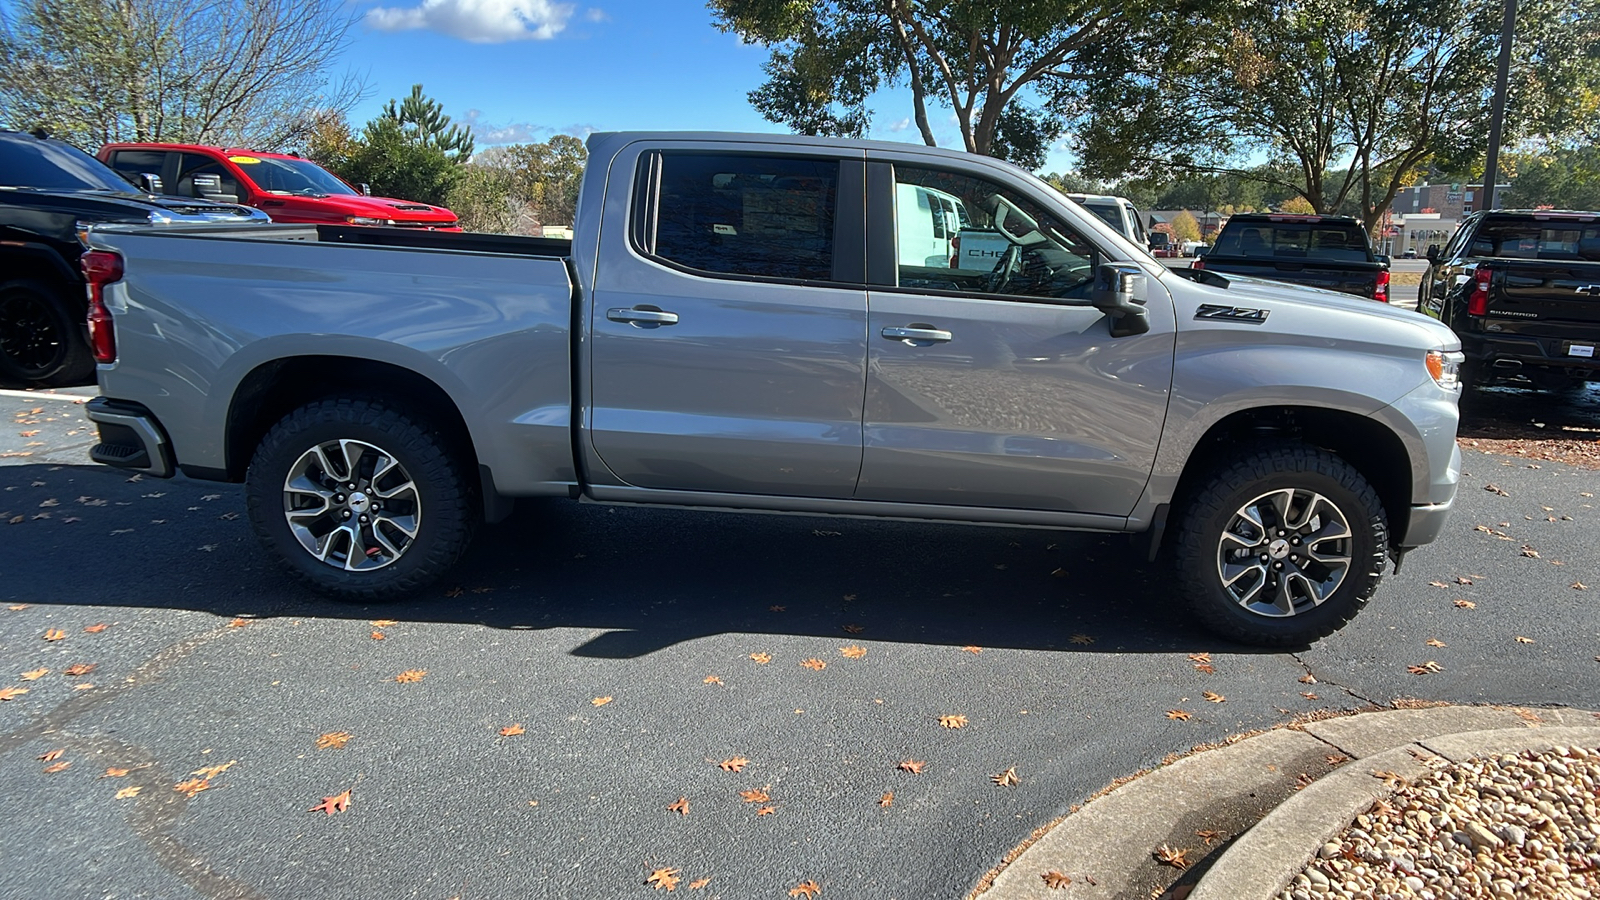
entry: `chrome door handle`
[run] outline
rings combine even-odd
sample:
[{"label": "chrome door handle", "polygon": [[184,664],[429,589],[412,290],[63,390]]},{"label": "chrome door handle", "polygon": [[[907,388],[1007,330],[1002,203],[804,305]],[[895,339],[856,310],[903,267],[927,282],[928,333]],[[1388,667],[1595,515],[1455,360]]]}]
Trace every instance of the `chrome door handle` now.
[{"label": "chrome door handle", "polygon": [[[951,332],[918,323],[911,326],[892,326],[883,328],[881,332],[882,336],[889,339],[902,341],[913,346],[952,341],[953,337]],[[917,342],[927,342],[922,344]]]},{"label": "chrome door handle", "polygon": [[635,308],[612,308],[607,310],[606,316],[609,320],[628,323],[641,327],[653,327],[677,324],[679,320],[678,314],[657,309]]}]

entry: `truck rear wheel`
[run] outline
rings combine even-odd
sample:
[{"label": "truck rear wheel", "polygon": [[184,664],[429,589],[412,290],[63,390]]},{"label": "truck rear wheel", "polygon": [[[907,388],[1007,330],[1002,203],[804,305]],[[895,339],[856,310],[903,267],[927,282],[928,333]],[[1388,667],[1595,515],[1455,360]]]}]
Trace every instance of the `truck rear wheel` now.
[{"label": "truck rear wheel", "polygon": [[479,517],[460,461],[454,457],[447,442],[396,403],[375,399],[327,399],[300,407],[275,425],[258,446],[246,473],[246,495],[253,528],[266,547],[285,562],[291,572],[314,588],[339,599],[369,602],[399,599],[436,581],[457,562],[469,544]]},{"label": "truck rear wheel", "polygon": [[1361,610],[1379,586],[1388,550],[1388,520],[1375,490],[1354,467],[1333,454],[1304,445],[1288,444],[1259,450],[1219,466],[1186,504],[1178,535],[1176,559],[1180,584],[1192,611],[1208,629],[1224,637],[1252,645],[1282,647],[1308,644],[1341,628]]},{"label": "truck rear wheel", "polygon": [[73,321],[58,292],[50,284],[30,279],[18,279],[0,283],[0,376],[23,383],[59,386],[90,383],[94,380],[95,362],[86,342],[83,324]]}]

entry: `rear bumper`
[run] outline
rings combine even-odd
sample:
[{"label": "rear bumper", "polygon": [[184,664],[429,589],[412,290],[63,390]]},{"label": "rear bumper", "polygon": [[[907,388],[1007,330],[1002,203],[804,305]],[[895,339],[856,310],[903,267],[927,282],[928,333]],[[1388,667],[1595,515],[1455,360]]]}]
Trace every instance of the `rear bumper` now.
[{"label": "rear bumper", "polygon": [[98,426],[100,442],[89,451],[92,461],[118,468],[128,469],[162,478],[170,478],[175,470],[170,441],[155,415],[139,403],[96,396],[86,406],[86,416]]},{"label": "rear bumper", "polygon": [[[1558,370],[1592,379],[1600,378],[1600,327],[1596,327],[1594,335],[1581,338],[1560,338],[1510,334],[1496,335],[1469,332],[1459,334],[1467,360],[1476,364],[1484,375],[1513,375],[1524,369]],[[1581,347],[1594,347],[1596,355],[1575,357],[1570,351],[1574,345]]]}]

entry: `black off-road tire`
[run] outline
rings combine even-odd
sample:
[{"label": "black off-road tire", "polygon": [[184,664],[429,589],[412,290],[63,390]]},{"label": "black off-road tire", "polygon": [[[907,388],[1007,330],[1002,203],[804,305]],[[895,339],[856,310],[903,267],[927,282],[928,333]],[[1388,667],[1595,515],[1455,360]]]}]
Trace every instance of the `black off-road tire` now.
[{"label": "black off-road tire", "polygon": [[[16,279],[0,282],[0,376],[12,381],[49,386],[67,386],[93,383],[97,364],[87,343],[84,323],[73,320],[59,289],[45,282],[31,279]],[[8,348],[18,351],[18,355],[8,352]]]},{"label": "black off-road tire", "polygon": [[[1176,574],[1183,594],[1193,614],[1208,629],[1222,637],[1250,645],[1276,648],[1307,645],[1340,629],[1362,609],[1377,590],[1388,555],[1389,522],[1376,491],[1354,467],[1332,453],[1295,442],[1268,446],[1222,463],[1206,475],[1181,509],[1175,556]],[[1322,603],[1294,615],[1275,617],[1248,610],[1224,587],[1219,558],[1224,531],[1246,504],[1272,491],[1285,489],[1315,492],[1333,504],[1344,517],[1349,531],[1349,566],[1343,580]]]},{"label": "black off-road tire", "polygon": [[[293,575],[320,592],[339,600],[371,603],[399,600],[432,584],[456,564],[467,549],[481,520],[481,508],[460,453],[421,416],[406,409],[400,401],[381,398],[322,400],[294,410],[272,428],[258,446],[246,473],[245,486],[249,513],[254,530],[268,552],[279,558]],[[345,571],[316,558],[295,537],[286,518],[285,482],[291,469],[311,448],[342,439],[376,445],[391,454],[415,485],[422,511],[415,539],[394,561],[374,571]]]}]

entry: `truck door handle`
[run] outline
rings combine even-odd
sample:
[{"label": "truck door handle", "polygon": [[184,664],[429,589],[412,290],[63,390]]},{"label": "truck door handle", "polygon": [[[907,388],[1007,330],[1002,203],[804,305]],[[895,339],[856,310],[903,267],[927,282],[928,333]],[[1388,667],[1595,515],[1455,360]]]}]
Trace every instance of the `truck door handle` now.
[{"label": "truck door handle", "polygon": [[613,321],[630,323],[638,327],[656,327],[677,324],[680,319],[676,313],[645,307],[615,308],[608,309],[606,315],[609,320]]},{"label": "truck door handle", "polygon": [[952,333],[923,323],[914,323],[910,326],[890,326],[882,329],[881,334],[884,338],[901,341],[911,346],[926,346],[936,343],[950,342],[953,338]]}]

